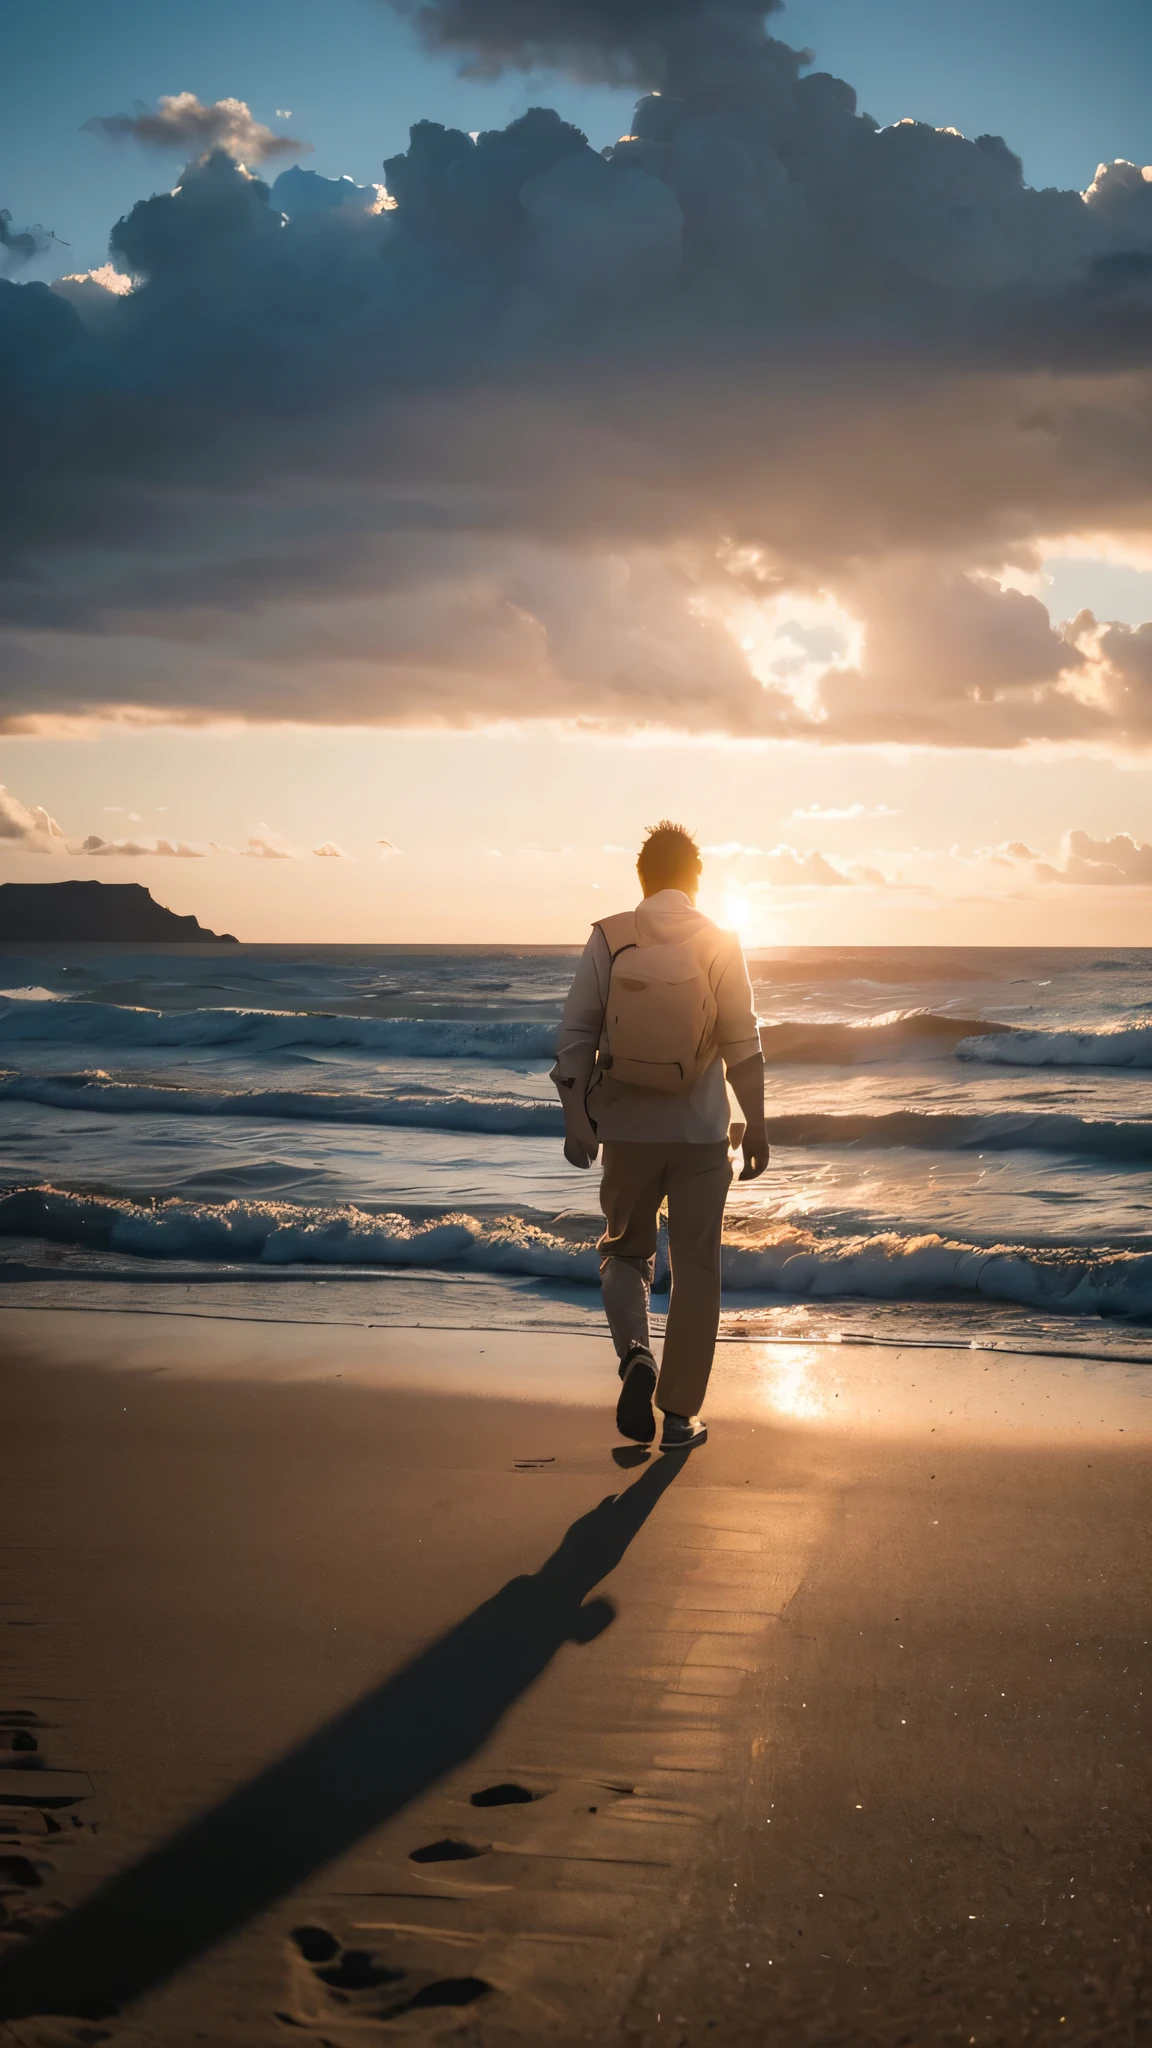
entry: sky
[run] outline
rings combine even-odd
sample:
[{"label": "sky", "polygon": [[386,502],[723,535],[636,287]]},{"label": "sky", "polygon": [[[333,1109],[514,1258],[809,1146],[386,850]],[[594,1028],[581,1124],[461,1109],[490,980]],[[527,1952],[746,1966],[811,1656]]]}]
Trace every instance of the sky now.
[{"label": "sky", "polygon": [[704,906],[755,944],[1142,943],[1152,902],[1152,171],[1152,10],[1119,0],[1088,10],[1057,0],[801,0],[762,19],[749,0],[412,0],[246,0],[246,5],[47,1],[15,7],[0,85],[0,205],[6,209],[0,348],[16,428],[0,555],[0,880],[133,879],[178,910],[251,940],[577,941],[595,916],[634,899],[631,861],[645,826],[668,814],[696,828],[707,851]]}]

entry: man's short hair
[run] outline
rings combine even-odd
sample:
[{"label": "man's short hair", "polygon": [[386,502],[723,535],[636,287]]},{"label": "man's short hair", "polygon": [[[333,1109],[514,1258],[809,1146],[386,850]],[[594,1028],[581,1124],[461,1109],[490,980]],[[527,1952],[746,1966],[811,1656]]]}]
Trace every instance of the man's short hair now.
[{"label": "man's short hair", "polygon": [[667,888],[694,887],[701,868],[700,852],[694,837],[683,825],[664,819],[648,831],[637,860],[637,870],[643,887],[651,893]]}]

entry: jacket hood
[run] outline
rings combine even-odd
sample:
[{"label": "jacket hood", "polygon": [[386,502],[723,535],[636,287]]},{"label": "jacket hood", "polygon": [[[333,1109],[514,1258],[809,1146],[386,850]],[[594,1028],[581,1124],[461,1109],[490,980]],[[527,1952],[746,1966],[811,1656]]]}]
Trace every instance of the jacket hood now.
[{"label": "jacket hood", "polygon": [[643,899],[635,910],[637,934],[641,944],[674,944],[687,940],[705,932],[717,930],[712,921],[695,909],[684,892],[674,889],[666,889]]}]

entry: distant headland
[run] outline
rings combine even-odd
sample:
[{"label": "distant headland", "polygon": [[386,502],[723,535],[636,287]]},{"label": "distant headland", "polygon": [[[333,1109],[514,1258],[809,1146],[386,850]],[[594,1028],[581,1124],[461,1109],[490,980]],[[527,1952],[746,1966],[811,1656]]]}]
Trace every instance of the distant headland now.
[{"label": "distant headland", "polygon": [[136,943],[239,943],[232,934],[219,934],[201,926],[193,915],[179,916],[156,902],[145,886],[85,880],[43,884],[0,884],[0,942],[73,941]]}]

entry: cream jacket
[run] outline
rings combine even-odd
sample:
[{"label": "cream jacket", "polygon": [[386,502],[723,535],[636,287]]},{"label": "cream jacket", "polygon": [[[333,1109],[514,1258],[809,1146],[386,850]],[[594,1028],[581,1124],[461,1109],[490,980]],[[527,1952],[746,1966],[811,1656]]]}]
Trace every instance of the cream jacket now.
[{"label": "cream jacket", "polygon": [[587,1091],[587,1109],[599,1140],[652,1143],[713,1143],[728,1138],[733,1120],[742,1126],[743,1118],[727,1087],[725,1072],[761,1050],[748,972],[737,935],[723,931],[695,909],[684,892],[666,889],[642,900],[635,912],[640,943],[674,943],[704,931],[714,933],[717,943],[712,985],[718,1011],[714,1039],[716,1055],[688,1096],[669,1097],[634,1088],[616,1091],[603,1089],[603,1076],[594,1072],[607,996],[610,956],[603,932],[595,926],[579,963],[564,1008],[558,1040],[558,1058],[552,1074],[563,1100],[566,1087]]}]

